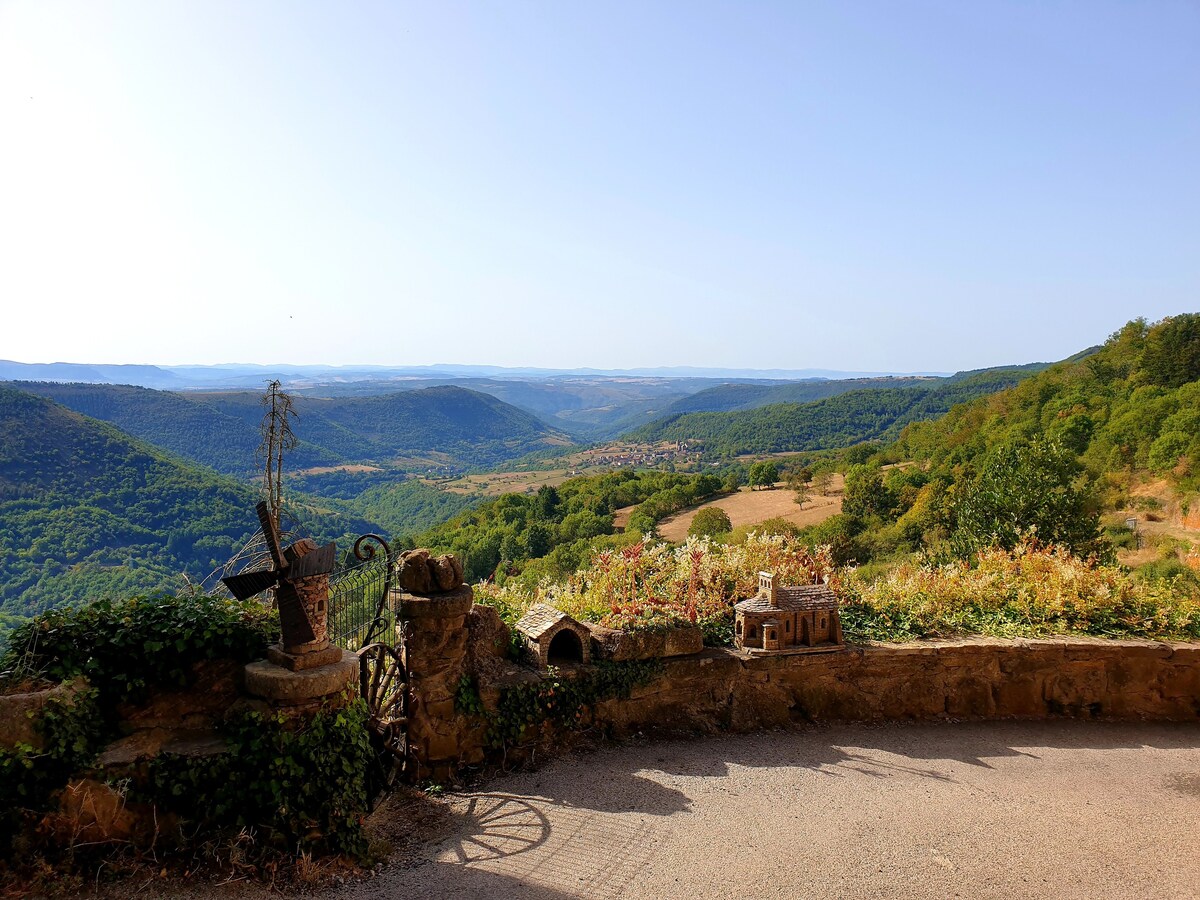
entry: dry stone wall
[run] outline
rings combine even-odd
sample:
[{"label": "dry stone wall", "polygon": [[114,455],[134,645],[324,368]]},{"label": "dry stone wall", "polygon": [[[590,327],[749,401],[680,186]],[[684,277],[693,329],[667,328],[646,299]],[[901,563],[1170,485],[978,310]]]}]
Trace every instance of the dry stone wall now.
[{"label": "dry stone wall", "polygon": [[835,652],[806,655],[749,657],[730,651],[709,651],[697,656],[665,661],[662,676],[634,691],[629,699],[598,703],[594,721],[618,737],[637,731],[713,732],[742,731],[807,722],[1069,717],[1098,717],[1179,721],[1200,719],[1200,644],[1076,639],[1008,641],[977,639],[913,644],[858,646]]},{"label": "dry stone wall", "polygon": [[[1070,717],[1189,721],[1200,720],[1200,644],[1074,638],[1014,640],[978,639],[900,644],[853,645],[833,651],[793,655],[750,655],[733,650],[712,649],[661,660],[661,673],[623,698],[596,702],[583,723],[591,730],[621,739],[636,733],[694,734],[749,731],[811,722],[884,721]],[[502,691],[543,677],[504,659],[506,630],[492,609],[458,607],[451,616],[418,614],[410,648],[418,700],[411,745],[422,773],[444,778],[495,755],[487,746],[484,718],[497,710]],[[538,753],[570,740],[547,722],[529,730],[521,745],[504,747],[505,764],[519,760],[536,747]],[[454,684],[465,675],[476,683],[484,715],[466,715],[453,704]],[[617,638],[601,634],[600,649]],[[443,626],[460,633],[436,633]]]}]

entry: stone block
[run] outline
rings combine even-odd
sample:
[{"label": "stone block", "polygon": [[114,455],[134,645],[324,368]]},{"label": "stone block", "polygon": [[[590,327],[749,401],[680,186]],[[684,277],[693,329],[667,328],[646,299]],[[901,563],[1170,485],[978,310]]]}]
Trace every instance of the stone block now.
[{"label": "stone block", "polygon": [[322,649],[298,654],[287,652],[281,644],[275,644],[268,647],[267,652],[268,661],[294,672],[319,667],[336,663],[341,660],[342,651],[339,647],[329,646]]},{"label": "stone block", "polygon": [[685,625],[663,630],[644,630],[632,631],[613,629],[588,623],[586,626],[591,634],[593,653],[597,658],[615,661],[638,660],[684,656],[700,653],[704,649],[702,632],[698,626]]},{"label": "stone block", "polygon": [[121,730],[126,733],[151,728],[202,729],[210,727],[224,716],[227,710],[240,696],[239,682],[243,666],[231,660],[214,660],[199,663],[194,667],[191,686],[185,689],[167,690],[152,690],[144,701],[138,705],[122,704],[117,709]]},{"label": "stone block", "polygon": [[176,729],[156,727],[137,731],[108,745],[96,760],[95,767],[101,770],[108,770],[125,768],[166,753],[190,757],[203,757],[216,755],[228,751],[228,745],[225,739],[211,730],[203,729]]},{"label": "stone block", "polygon": [[20,744],[25,744],[39,750],[43,748],[43,738],[37,726],[44,708],[51,701],[68,699],[87,684],[83,680],[56,685],[32,686],[29,690],[0,695],[0,748],[10,748]]},{"label": "stone block", "polygon": [[71,780],[63,791],[60,803],[61,815],[52,818],[51,824],[57,840],[66,845],[113,843],[133,843],[146,828],[149,806],[128,803],[125,796],[108,785],[90,778]]},{"label": "stone block", "polygon": [[304,703],[337,694],[356,684],[359,676],[359,662],[357,657],[348,651],[341,651],[341,661],[326,666],[294,672],[263,659],[249,664],[244,667],[246,691],[251,695],[265,699],[275,704],[284,706]]},{"label": "stone block", "polygon": [[509,630],[494,607],[483,605],[472,606],[466,621],[468,635],[467,644],[472,660],[478,660],[485,658],[506,658],[510,639]]}]

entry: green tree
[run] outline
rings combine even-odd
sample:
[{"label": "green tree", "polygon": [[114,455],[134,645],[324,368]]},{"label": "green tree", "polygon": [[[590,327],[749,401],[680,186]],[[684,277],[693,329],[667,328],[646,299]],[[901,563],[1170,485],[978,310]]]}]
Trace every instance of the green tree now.
[{"label": "green tree", "polygon": [[813,488],[823,496],[827,496],[831,490],[833,478],[833,474],[828,470],[819,470],[814,475],[812,479]]},{"label": "green tree", "polygon": [[1061,545],[1078,554],[1103,552],[1094,497],[1079,484],[1080,466],[1074,455],[1058,443],[1039,438],[1026,444],[1011,444],[998,447],[988,454],[977,478],[971,482],[954,508],[957,520],[954,544],[961,556],[992,544],[1010,550],[1031,530],[1041,542]]},{"label": "green tree", "polygon": [[719,507],[711,506],[699,510],[688,529],[688,536],[713,537],[729,533],[732,529],[732,523],[727,513]]},{"label": "green tree", "polygon": [[779,473],[777,464],[771,461],[763,460],[750,465],[748,483],[752,488],[761,486],[771,488],[779,478]]},{"label": "green tree", "polygon": [[1145,338],[1144,348],[1139,366],[1143,378],[1151,383],[1172,388],[1200,379],[1200,314],[1192,313],[1168,318],[1150,328]]},{"label": "green tree", "polygon": [[534,509],[539,519],[550,520],[554,518],[560,504],[560,497],[556,489],[549,485],[543,485],[538,490],[535,498]]},{"label": "green tree", "polygon": [[801,482],[796,484],[792,489],[794,496],[794,501],[802,508],[811,498],[810,490],[807,484]]},{"label": "green tree", "polygon": [[889,514],[892,506],[891,497],[883,482],[882,472],[878,467],[861,464],[849,467],[845,480],[842,510],[848,515],[860,518],[877,517],[884,518]]}]

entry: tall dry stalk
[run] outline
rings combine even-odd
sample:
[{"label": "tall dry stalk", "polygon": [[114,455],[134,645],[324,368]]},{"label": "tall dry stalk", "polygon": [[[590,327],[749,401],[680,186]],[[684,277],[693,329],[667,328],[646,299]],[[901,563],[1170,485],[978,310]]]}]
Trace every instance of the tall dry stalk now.
[{"label": "tall dry stalk", "polygon": [[262,442],[259,447],[257,456],[263,472],[263,494],[276,527],[280,527],[280,517],[283,496],[282,485],[284,454],[297,446],[298,441],[292,430],[291,421],[298,418],[294,409],[291,395],[283,391],[279,380],[271,380],[261,400],[264,411],[261,427]]}]

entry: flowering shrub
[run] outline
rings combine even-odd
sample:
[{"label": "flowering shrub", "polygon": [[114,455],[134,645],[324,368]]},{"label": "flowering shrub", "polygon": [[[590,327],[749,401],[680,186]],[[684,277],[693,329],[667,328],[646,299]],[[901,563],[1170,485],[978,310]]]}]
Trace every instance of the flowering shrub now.
[{"label": "flowering shrub", "polygon": [[1065,550],[1027,539],[1012,550],[981,550],[971,562],[942,565],[906,561],[873,581],[853,569],[835,570],[826,547],[811,553],[790,536],[753,534],[739,545],[718,544],[697,537],[674,549],[664,544],[643,543],[596,553],[589,567],[560,582],[546,579],[531,590],[516,584],[477,587],[478,601],[497,607],[511,625],[533,602],[546,602],[580,619],[618,628],[637,629],[670,627],[689,622],[701,625],[708,646],[732,644],[733,603],[756,593],[758,571],[774,571],[781,584],[807,584],[827,579],[842,601],[842,625],[847,640],[902,640],[974,634],[1004,637],[1068,634],[1165,639],[1200,639],[1200,597],[1188,579],[1142,580],[1120,567],[1080,559]]},{"label": "flowering shrub", "polygon": [[833,566],[826,551],[811,552],[786,535],[751,534],[743,544],[727,545],[694,536],[675,549],[664,543],[639,542],[617,550],[604,550],[594,554],[590,565],[561,582],[546,579],[531,590],[513,582],[503,587],[482,584],[475,590],[478,601],[497,607],[506,621],[514,622],[533,602],[546,602],[581,620],[624,629],[666,628],[686,623],[699,624],[705,631],[708,643],[731,643],[733,603],[757,592],[759,571],[772,571],[782,584],[811,584],[833,574]]},{"label": "flowering shrub", "polygon": [[1142,582],[1124,568],[1082,560],[1061,548],[1041,545],[1028,539],[1010,551],[995,549],[979,551],[973,567],[961,562],[938,566],[904,563],[872,582],[850,572],[842,580],[842,623],[847,636],[860,639],[899,640],[960,634],[984,634],[1002,637],[1081,633],[1109,637],[1200,638],[1200,597],[1183,580]]}]

